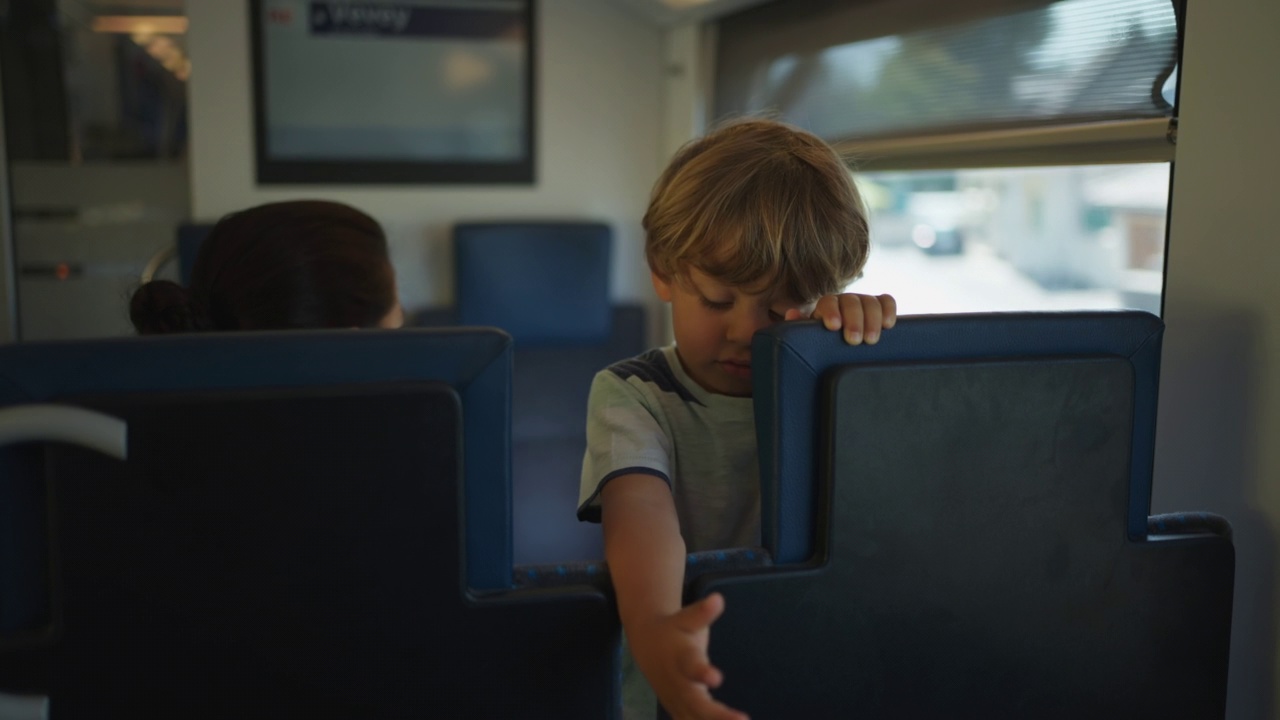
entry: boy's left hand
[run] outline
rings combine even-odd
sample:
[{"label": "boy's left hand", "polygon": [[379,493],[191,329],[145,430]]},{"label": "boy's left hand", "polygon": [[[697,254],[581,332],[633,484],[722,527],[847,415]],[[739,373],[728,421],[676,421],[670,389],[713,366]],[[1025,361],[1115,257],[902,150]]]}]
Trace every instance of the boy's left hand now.
[{"label": "boy's left hand", "polygon": [[[851,345],[857,345],[863,342],[874,344],[879,340],[882,329],[892,328],[896,321],[896,300],[889,294],[874,296],[851,293],[844,294],[823,296],[818,302],[809,318],[822,320],[827,330],[844,330],[844,340]],[[786,320],[802,319],[804,315],[800,309],[790,309],[785,316]]]}]

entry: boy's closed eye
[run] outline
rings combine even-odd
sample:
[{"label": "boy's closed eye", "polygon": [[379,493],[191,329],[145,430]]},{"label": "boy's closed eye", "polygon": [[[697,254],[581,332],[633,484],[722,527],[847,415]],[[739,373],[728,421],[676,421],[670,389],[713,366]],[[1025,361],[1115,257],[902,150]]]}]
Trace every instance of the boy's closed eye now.
[{"label": "boy's closed eye", "polygon": [[[732,300],[724,301],[713,301],[704,296],[699,293],[699,298],[702,305],[711,310],[718,312],[726,312],[732,309],[734,303]],[[780,311],[770,308],[767,312],[770,320],[774,322],[780,322],[784,320],[786,314],[786,310]]]},{"label": "boy's closed eye", "polygon": [[726,301],[713,301],[704,296],[698,295],[703,306],[711,310],[722,312],[732,309],[733,305],[732,300]]}]

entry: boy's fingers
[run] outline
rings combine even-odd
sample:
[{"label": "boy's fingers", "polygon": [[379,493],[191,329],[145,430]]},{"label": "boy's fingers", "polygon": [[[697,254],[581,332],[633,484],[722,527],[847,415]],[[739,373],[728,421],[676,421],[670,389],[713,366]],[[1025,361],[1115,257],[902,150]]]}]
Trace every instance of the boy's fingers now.
[{"label": "boy's fingers", "polygon": [[864,324],[864,304],[861,296],[852,294],[840,295],[840,312],[843,318],[844,336],[845,342],[851,345],[859,345],[863,340]]},{"label": "boy's fingers", "polygon": [[802,319],[803,313],[799,308],[793,308],[787,310],[784,315],[784,320],[787,321]]},{"label": "boy's fingers", "polygon": [[675,716],[680,718],[689,717],[711,720],[750,720],[746,714],[731,708],[715,699],[704,689],[699,689],[694,696],[685,698],[685,713],[674,713]]},{"label": "boy's fingers", "polygon": [[892,328],[896,322],[897,313],[896,302],[895,298],[888,294],[883,294],[877,297],[880,301],[884,320],[883,325],[884,328]]},{"label": "boy's fingers", "polygon": [[710,706],[705,714],[700,716],[710,718],[712,720],[749,720],[747,715],[713,699],[708,696]]},{"label": "boy's fingers", "polygon": [[686,632],[693,633],[705,630],[721,615],[724,609],[724,597],[717,592],[705,598],[685,607],[675,616],[677,627]]},{"label": "boy's fingers", "polygon": [[697,682],[712,688],[719,686],[723,680],[723,675],[718,669],[711,665],[705,653],[692,651],[683,655],[678,662],[677,667],[681,675],[690,681]]},{"label": "boy's fingers", "polygon": [[874,344],[879,340],[880,331],[883,326],[883,319],[881,303],[878,298],[870,296],[859,296],[863,317],[863,327],[866,344]]},{"label": "boy's fingers", "polygon": [[838,296],[829,295],[821,298],[818,302],[811,316],[812,318],[821,319],[828,330],[837,330],[844,326]]}]

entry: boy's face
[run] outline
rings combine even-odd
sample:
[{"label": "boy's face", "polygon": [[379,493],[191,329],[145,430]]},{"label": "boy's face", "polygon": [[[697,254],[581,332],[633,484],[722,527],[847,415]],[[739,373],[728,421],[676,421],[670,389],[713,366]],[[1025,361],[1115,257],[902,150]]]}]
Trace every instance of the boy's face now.
[{"label": "boy's face", "polygon": [[673,328],[679,356],[686,373],[708,392],[736,396],[751,396],[751,339],[756,331],[783,320],[788,309],[800,309],[806,318],[813,310],[813,304],[805,305],[792,299],[779,297],[767,290],[754,292],[727,285],[694,268],[689,268],[681,278],[666,281],[652,274],[652,282],[659,297],[672,305]]}]

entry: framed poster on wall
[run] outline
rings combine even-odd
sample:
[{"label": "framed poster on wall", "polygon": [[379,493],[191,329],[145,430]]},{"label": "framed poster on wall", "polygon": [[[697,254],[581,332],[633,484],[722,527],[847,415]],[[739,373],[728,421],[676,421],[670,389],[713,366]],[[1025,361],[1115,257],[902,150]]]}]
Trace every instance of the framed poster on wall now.
[{"label": "framed poster on wall", "polygon": [[249,0],[252,44],[257,181],[262,184],[330,183],[532,184],[534,180],[534,0],[398,0],[394,2],[351,2],[340,0]]}]

